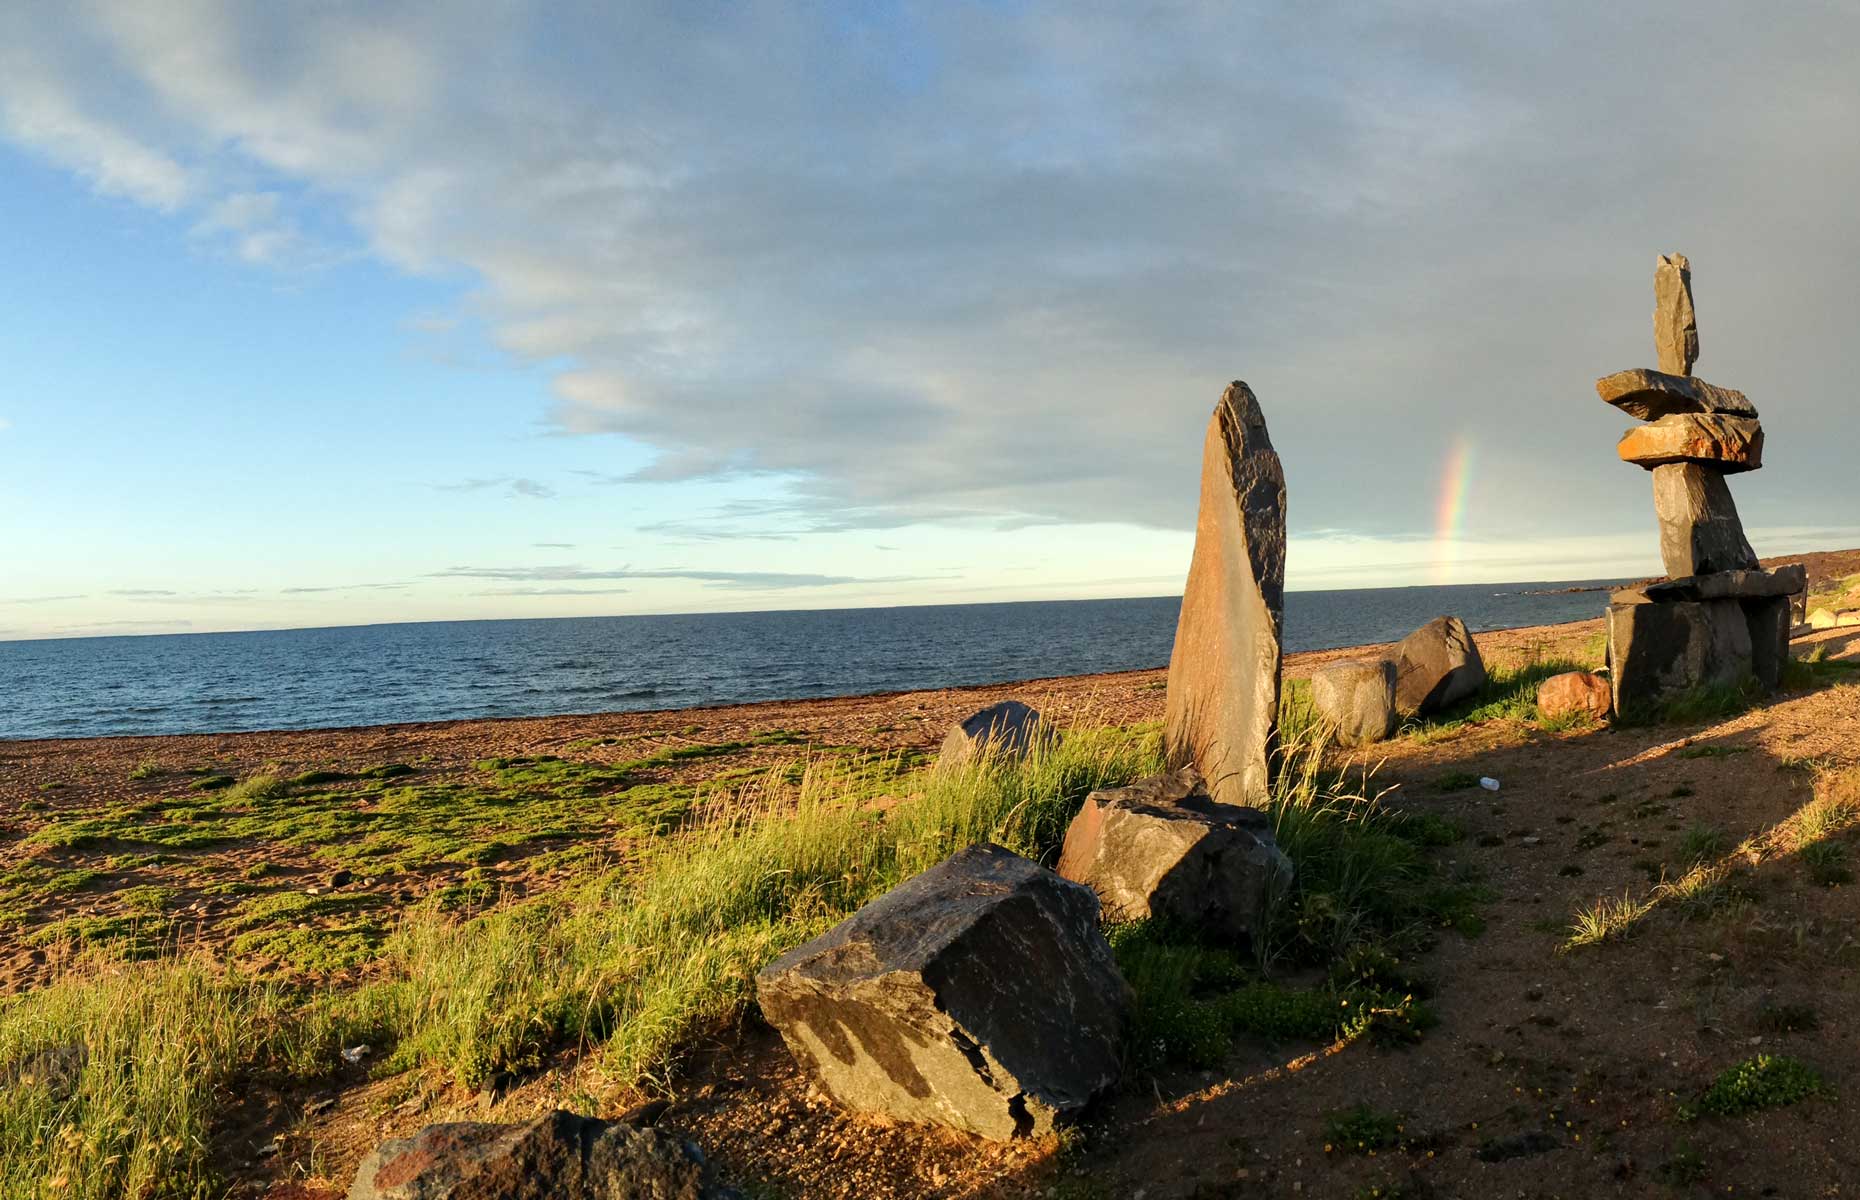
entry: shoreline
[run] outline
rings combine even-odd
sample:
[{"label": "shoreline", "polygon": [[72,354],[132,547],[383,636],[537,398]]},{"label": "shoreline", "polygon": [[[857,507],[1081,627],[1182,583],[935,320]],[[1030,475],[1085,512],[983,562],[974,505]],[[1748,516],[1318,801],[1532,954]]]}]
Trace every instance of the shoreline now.
[{"label": "shoreline", "polygon": [[[1018,689],[1040,692],[1071,690],[1079,684],[1098,683],[1112,688],[1166,676],[1167,666],[1077,675],[1039,676],[998,682],[656,709],[601,710],[527,715],[457,717],[435,720],[354,725],[161,733],[95,734],[45,738],[0,739],[0,761],[12,754],[111,746],[121,743],[151,745],[199,740],[248,739],[313,739],[420,734],[470,727],[506,727],[538,723],[606,721],[621,718],[640,720],[663,719],[682,714],[751,718],[781,710],[820,706],[867,707],[914,697],[948,697],[989,694]],[[1503,653],[1524,640],[1533,645],[1585,641],[1602,631],[1601,617],[1577,621],[1491,630],[1474,634],[1483,654],[1489,646]],[[1284,654],[1283,677],[1288,680],[1305,678],[1319,665],[1389,651],[1395,642],[1379,642]]]}]

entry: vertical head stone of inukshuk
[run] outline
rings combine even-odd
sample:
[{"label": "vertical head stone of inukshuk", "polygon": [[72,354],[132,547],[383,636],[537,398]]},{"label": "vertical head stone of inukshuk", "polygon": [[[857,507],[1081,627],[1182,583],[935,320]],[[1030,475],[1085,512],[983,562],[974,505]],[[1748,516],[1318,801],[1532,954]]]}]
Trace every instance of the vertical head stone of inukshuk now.
[{"label": "vertical head stone of inukshuk", "polygon": [[1205,436],[1197,533],[1169,669],[1165,710],[1165,745],[1172,766],[1197,765],[1216,802],[1261,805],[1269,795],[1275,764],[1281,669],[1281,636],[1286,539],[1284,474],[1256,398],[1245,382],[1230,383],[1215,409]]},{"label": "vertical head stone of inukshuk", "polygon": [[1684,255],[1659,255],[1656,268],[1656,305],[1653,317],[1660,372],[1683,376],[1688,376],[1699,355],[1696,315],[1691,294],[1689,262]]},{"label": "vertical head stone of inukshuk", "polygon": [[1655,342],[1662,369],[1622,371],[1597,381],[1600,398],[1649,424],[1630,430],[1617,444],[1620,458],[1652,471],[1655,507],[1660,527],[1662,557],[1669,577],[1676,578],[1755,568],[1758,561],[1746,538],[1724,475],[1760,468],[1763,434],[1756,409],[1741,393],[1706,383],[1689,375],[1698,352],[1696,317],[1691,294],[1689,264],[1683,255],[1660,256],[1656,268]]}]

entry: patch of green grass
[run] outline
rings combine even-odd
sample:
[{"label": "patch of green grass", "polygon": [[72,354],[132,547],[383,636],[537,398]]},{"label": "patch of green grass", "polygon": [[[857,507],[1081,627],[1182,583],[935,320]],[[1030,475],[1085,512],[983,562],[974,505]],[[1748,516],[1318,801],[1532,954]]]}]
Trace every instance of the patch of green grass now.
[{"label": "patch of green grass", "polygon": [[1433,789],[1438,792],[1445,793],[1469,789],[1478,786],[1479,776],[1475,773],[1464,771],[1450,771],[1439,776],[1432,782]]},{"label": "patch of green grass", "polygon": [[1404,1132],[1404,1121],[1398,1114],[1382,1112],[1363,1102],[1354,1106],[1333,1112],[1325,1117],[1323,1132],[1326,1153],[1334,1151],[1351,1154],[1366,1155],[1395,1146]]},{"label": "patch of green grass", "polygon": [[414,774],[415,770],[412,766],[402,763],[389,763],[366,769],[358,773],[359,778],[381,781],[398,778]]},{"label": "patch of green grass", "polygon": [[1799,1061],[1789,1057],[1760,1054],[1723,1071],[1693,1104],[1681,1107],[1681,1120],[1692,1120],[1702,1116],[1732,1117],[1794,1104],[1827,1091],[1827,1085],[1815,1071]]},{"label": "patch of green grass", "polygon": [[1654,906],[1652,901],[1635,899],[1625,891],[1619,899],[1603,897],[1573,915],[1568,927],[1568,935],[1560,948],[1566,951],[1627,937],[1638,923]]},{"label": "patch of green grass", "polygon": [[223,799],[229,803],[241,803],[250,801],[279,799],[289,794],[289,785],[275,775],[263,774],[250,778],[224,790]]},{"label": "patch of green grass", "polygon": [[150,761],[146,761],[139,764],[129,772],[128,778],[134,781],[140,781],[158,777],[163,773],[163,768],[157,763]]},{"label": "patch of green grass", "polygon": [[1817,841],[1803,846],[1798,855],[1813,882],[1824,887],[1839,886],[1853,882],[1854,874],[1848,863],[1847,848],[1839,842],[1827,841]]},{"label": "patch of green grass", "polygon": [[352,777],[342,772],[318,769],[304,772],[291,778],[288,782],[294,788],[312,788],[344,781]]},{"label": "patch of green grass", "polygon": [[[1489,668],[1486,684],[1473,696],[1441,712],[1424,717],[1411,718],[1403,724],[1403,735],[1429,740],[1467,725],[1501,720],[1540,723],[1536,700],[1537,691],[1544,681],[1560,673],[1589,670],[1586,664],[1569,659],[1536,657],[1521,665]],[[1580,720],[1565,719],[1548,724],[1558,731],[1580,725]]]},{"label": "patch of green grass", "polygon": [[1695,824],[1684,831],[1680,839],[1679,854],[1684,862],[1693,863],[1722,856],[1727,848],[1728,842],[1722,830],[1702,824]]},{"label": "patch of green grass", "polygon": [[1719,743],[1689,746],[1677,752],[1676,757],[1683,759],[1693,759],[1722,758],[1747,753],[1752,749],[1745,745],[1732,745]]},{"label": "patch of green grass", "polygon": [[224,775],[208,775],[195,780],[190,786],[194,791],[216,791],[230,788],[237,782],[232,776]]}]

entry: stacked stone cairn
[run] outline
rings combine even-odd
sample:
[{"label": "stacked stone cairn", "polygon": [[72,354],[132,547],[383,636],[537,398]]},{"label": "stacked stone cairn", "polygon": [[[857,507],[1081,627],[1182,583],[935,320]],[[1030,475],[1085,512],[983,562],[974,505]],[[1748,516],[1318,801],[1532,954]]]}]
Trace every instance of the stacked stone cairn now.
[{"label": "stacked stone cairn", "polygon": [[1654,327],[1659,370],[1633,369],[1606,376],[1595,384],[1601,399],[1646,423],[1627,431],[1617,446],[1619,457],[1651,472],[1666,581],[1614,593],[1607,615],[1607,652],[1616,714],[1642,713],[1674,695],[1703,687],[1778,686],[1787,660],[1792,598],[1805,590],[1805,568],[1795,564],[1764,572],[1746,538],[1726,480],[1728,475],[1760,468],[1764,436],[1756,409],[1742,393],[1703,382],[1690,374],[1700,351],[1688,259],[1678,254],[1660,257],[1656,264]]}]

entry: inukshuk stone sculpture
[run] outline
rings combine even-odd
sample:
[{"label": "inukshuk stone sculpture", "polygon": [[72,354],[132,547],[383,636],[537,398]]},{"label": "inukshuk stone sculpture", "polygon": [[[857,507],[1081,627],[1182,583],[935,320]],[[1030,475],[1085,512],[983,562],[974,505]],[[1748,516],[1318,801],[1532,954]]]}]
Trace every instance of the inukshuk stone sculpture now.
[{"label": "inukshuk stone sculpture", "polygon": [[1172,767],[1197,766],[1215,802],[1234,805],[1263,804],[1269,795],[1275,763],[1282,660],[1281,639],[1286,542],[1284,474],[1256,398],[1245,382],[1229,384],[1211,418],[1205,437],[1197,533],[1170,664],[1165,703],[1165,747]]},{"label": "inukshuk stone sculpture", "polygon": [[1764,572],[1745,536],[1725,476],[1760,468],[1764,435],[1754,406],[1741,393],[1709,384],[1690,376],[1699,348],[1688,261],[1682,254],[1658,258],[1654,320],[1659,369],[1621,371],[1596,382],[1600,398],[1647,423],[1626,432],[1617,447],[1620,458],[1650,470],[1667,582],[1615,592],[1608,613],[1608,655],[1615,712],[1630,715],[1681,691],[1708,686],[1736,686],[1752,680],[1768,689],[1778,685],[1788,654],[1790,597],[1804,590],[1806,573],[1799,564]]}]

